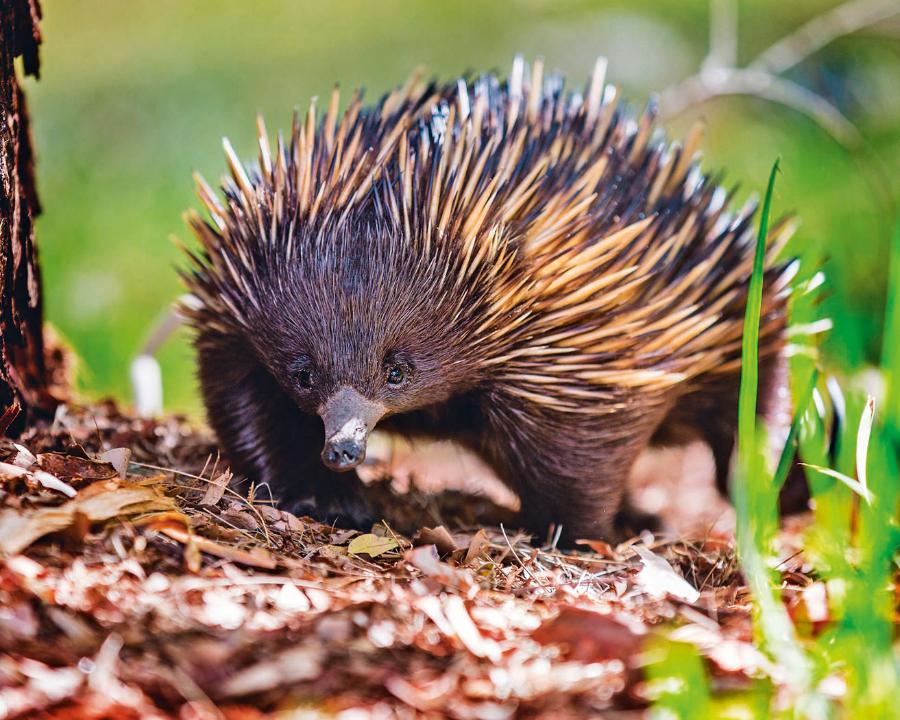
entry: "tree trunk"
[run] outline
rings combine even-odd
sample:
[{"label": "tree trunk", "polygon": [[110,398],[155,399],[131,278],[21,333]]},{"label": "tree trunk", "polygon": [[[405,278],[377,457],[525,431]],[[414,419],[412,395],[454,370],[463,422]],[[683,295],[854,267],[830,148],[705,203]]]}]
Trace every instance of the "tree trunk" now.
[{"label": "tree trunk", "polygon": [[41,284],[33,230],[33,218],[40,211],[34,181],[31,142],[24,95],[17,79],[14,58],[22,56],[24,73],[37,77],[39,69],[38,50],[40,40],[38,0],[0,0],[0,434],[16,435],[33,416],[52,412],[55,403],[50,391],[50,380],[45,361],[42,322]]}]

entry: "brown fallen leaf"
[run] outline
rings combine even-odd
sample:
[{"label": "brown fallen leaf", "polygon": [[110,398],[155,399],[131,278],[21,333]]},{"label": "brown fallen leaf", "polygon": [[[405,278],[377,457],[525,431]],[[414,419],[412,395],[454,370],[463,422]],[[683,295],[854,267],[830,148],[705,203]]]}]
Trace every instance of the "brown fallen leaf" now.
[{"label": "brown fallen leaf", "polygon": [[67,454],[51,452],[37,455],[37,462],[43,470],[63,480],[71,480],[77,478],[91,481],[96,480],[106,480],[120,475],[119,471],[109,462],[96,461]]},{"label": "brown fallen leaf", "polygon": [[337,530],[331,533],[329,537],[329,544],[338,546],[342,546],[355,536],[360,534],[358,531],[351,529],[345,530]]},{"label": "brown fallen leaf", "polygon": [[277,565],[277,561],[266,549],[259,547],[247,551],[218,543],[202,536],[191,533],[183,524],[168,520],[163,522],[148,525],[149,529],[157,531],[183,544],[188,548],[193,547],[200,551],[217,557],[248,566],[264,569],[274,569]]},{"label": "brown fallen leaf", "polygon": [[74,501],[77,510],[85,514],[92,522],[100,522],[121,515],[134,515],[142,513],[175,509],[175,503],[173,499],[163,495],[151,487],[120,483],[116,481],[108,481],[94,484],[79,492],[78,496]]},{"label": "brown fallen leaf", "polygon": [[126,478],[128,465],[131,457],[131,450],[128,448],[121,447],[108,450],[102,453],[98,456],[98,460],[103,463],[108,463],[117,471],[120,479],[125,480]]},{"label": "brown fallen leaf", "polygon": [[271,690],[280,686],[316,679],[321,673],[325,651],[322,645],[311,644],[296,646],[282,651],[271,658],[242,669],[216,686],[208,689],[211,694],[220,698],[245,696]]},{"label": "brown fallen leaf", "polygon": [[252,506],[253,511],[264,521],[268,523],[273,523],[282,521],[282,517],[281,512],[276,507],[266,504],[260,503]]},{"label": "brown fallen leaf", "polygon": [[446,673],[423,685],[414,684],[407,679],[397,675],[391,675],[385,681],[385,688],[393,695],[406,704],[420,711],[431,712],[445,708],[447,699],[456,688],[458,683],[458,678],[452,673]]},{"label": "brown fallen leaf", "polygon": [[600,556],[606,559],[618,560],[621,559],[619,555],[613,547],[608,543],[602,540],[580,539],[576,541],[576,545],[583,545],[588,547]]},{"label": "brown fallen leaf", "polygon": [[474,582],[470,570],[454,567],[440,560],[435,545],[425,545],[405,552],[404,560],[427,576],[449,587],[466,588],[471,586]]},{"label": "brown fallen leaf", "polygon": [[20,552],[45,535],[65,529],[75,522],[77,513],[85,516],[90,523],[96,523],[120,516],[128,516],[152,511],[173,509],[175,505],[172,499],[162,495],[152,488],[120,484],[116,482],[100,482],[88,487],[73,499],[57,507],[46,507],[25,511],[8,509],[0,512],[0,554],[12,555]]},{"label": "brown fallen leaf", "polygon": [[214,477],[208,484],[203,498],[199,504],[209,506],[215,506],[222,498],[233,476],[231,472],[227,470]]},{"label": "brown fallen leaf", "polygon": [[347,548],[345,547],[334,545],[323,545],[316,549],[317,554],[327,558],[347,557]]},{"label": "brown fallen leaf", "polygon": [[443,604],[444,615],[461,643],[475,656],[488,659],[495,663],[499,662],[501,654],[499,645],[493,640],[483,635],[473,621],[462,598],[457,595],[447,595]]},{"label": "brown fallen leaf", "polygon": [[35,541],[45,535],[62,530],[67,527],[73,522],[75,511],[66,505],[58,507],[49,507],[27,512],[22,512],[10,509],[0,512],[0,555],[15,555],[28,547]]},{"label": "brown fallen leaf", "polygon": [[191,518],[186,515],[178,509],[172,509],[143,515],[143,516],[132,521],[134,525],[144,527],[154,527],[158,524],[162,524],[166,522],[172,522],[180,524],[187,528],[191,528]]},{"label": "brown fallen leaf", "polygon": [[5,409],[0,417],[0,435],[3,435],[21,411],[21,407],[18,402],[13,401],[13,403]]},{"label": "brown fallen leaf", "polygon": [[425,527],[418,530],[411,539],[414,546],[433,545],[437,548],[439,555],[444,556],[448,555],[459,549],[453,538],[447,529],[442,525],[433,528]]},{"label": "brown fallen leaf", "polygon": [[543,645],[560,645],[567,659],[588,663],[619,659],[627,663],[640,649],[643,639],[642,634],[615,619],[609,614],[566,605],[561,607],[557,616],[542,623],[532,634],[533,639]]},{"label": "brown fallen leaf", "polygon": [[293,514],[286,511],[280,510],[281,518],[287,525],[290,531],[300,533],[304,531],[305,527],[302,521]]},{"label": "brown fallen leaf", "polygon": [[463,562],[465,566],[471,564],[481,557],[484,552],[490,545],[490,541],[484,529],[480,529],[471,537]]}]

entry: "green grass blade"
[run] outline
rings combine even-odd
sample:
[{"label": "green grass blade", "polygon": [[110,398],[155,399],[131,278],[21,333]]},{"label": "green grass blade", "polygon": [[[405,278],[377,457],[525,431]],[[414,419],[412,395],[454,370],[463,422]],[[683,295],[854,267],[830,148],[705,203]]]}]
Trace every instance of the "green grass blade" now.
[{"label": "green grass blade", "polygon": [[737,518],[737,542],[742,568],[757,609],[757,630],[764,646],[786,671],[789,686],[800,715],[813,715],[822,710],[822,700],[811,691],[812,678],[811,665],[798,642],[794,628],[776,589],[767,559],[772,553],[772,541],[777,530],[777,490],[765,463],[766,439],[757,422],[759,331],[765,266],[766,244],[775,179],[780,166],[776,160],[770,175],[761,215],[752,275],[749,284],[742,345],[742,360],[738,415],[738,473],[732,488]]},{"label": "green grass blade", "polygon": [[898,442],[897,434],[900,430],[900,221],[898,221],[894,230],[891,247],[889,277],[882,350],[882,367],[887,384],[884,414],[885,424],[894,442]]},{"label": "green grass blade", "polygon": [[797,441],[804,415],[811,401],[818,379],[819,372],[818,368],[814,368],[810,381],[805,393],[799,396],[796,410],[774,475],[773,484],[779,490],[783,487],[791,468],[797,449]]},{"label": "green grass blade", "polygon": [[656,660],[645,668],[648,694],[653,700],[653,717],[668,718],[680,720],[704,720],[711,717],[711,691],[709,678],[701,658],[695,646],[661,639],[650,645],[648,654]]},{"label": "green grass blade", "polygon": [[754,264],[748,291],[742,347],[741,366],[742,370],[739,395],[738,450],[739,461],[746,469],[751,461],[752,448],[755,444],[757,420],[758,366],[759,331],[764,273],[765,254],[771,205],[775,181],[779,168],[779,160],[775,160],[771,171],[763,204],[754,258]]}]

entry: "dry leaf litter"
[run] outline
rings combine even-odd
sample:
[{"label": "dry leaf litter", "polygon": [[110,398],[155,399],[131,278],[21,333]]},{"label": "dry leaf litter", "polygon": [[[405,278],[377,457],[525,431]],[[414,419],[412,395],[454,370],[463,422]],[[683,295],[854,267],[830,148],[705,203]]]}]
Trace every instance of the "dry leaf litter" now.
[{"label": "dry leaf litter", "polygon": [[[509,513],[488,500],[457,492],[430,493],[412,488],[400,495],[387,481],[370,485],[371,496],[386,519],[366,532],[333,527],[279,510],[265,489],[234,481],[206,434],[176,417],[151,422],[122,415],[111,403],[87,408],[62,407],[55,420],[0,448],[0,718],[239,718],[284,717],[498,719],[641,716],[651,700],[643,671],[655,639],[667,636],[699,647],[716,686],[732,689],[764,676],[778,684],[781,674],[752,644],[750,605],[728,536],[709,534],[700,542],[665,541],[647,534],[617,546],[588,539],[577,550],[564,552],[513,529]],[[814,623],[828,620],[823,586],[804,576],[794,531],[785,543],[784,594],[787,603]],[[478,526],[476,519],[490,518],[497,526]]]}]

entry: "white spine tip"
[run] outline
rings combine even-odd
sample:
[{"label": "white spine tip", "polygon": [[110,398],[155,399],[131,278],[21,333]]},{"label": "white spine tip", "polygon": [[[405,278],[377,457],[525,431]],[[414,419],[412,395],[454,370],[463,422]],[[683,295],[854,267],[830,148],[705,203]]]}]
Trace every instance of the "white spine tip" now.
[{"label": "white spine tip", "polygon": [[525,66],[524,58],[521,54],[517,54],[514,58],[512,69],[509,82],[509,95],[513,98],[520,98],[522,94]]},{"label": "white spine tip", "polygon": [[464,80],[461,77],[457,82],[457,86],[459,109],[461,120],[466,120],[470,113],[470,103],[468,86]]}]

